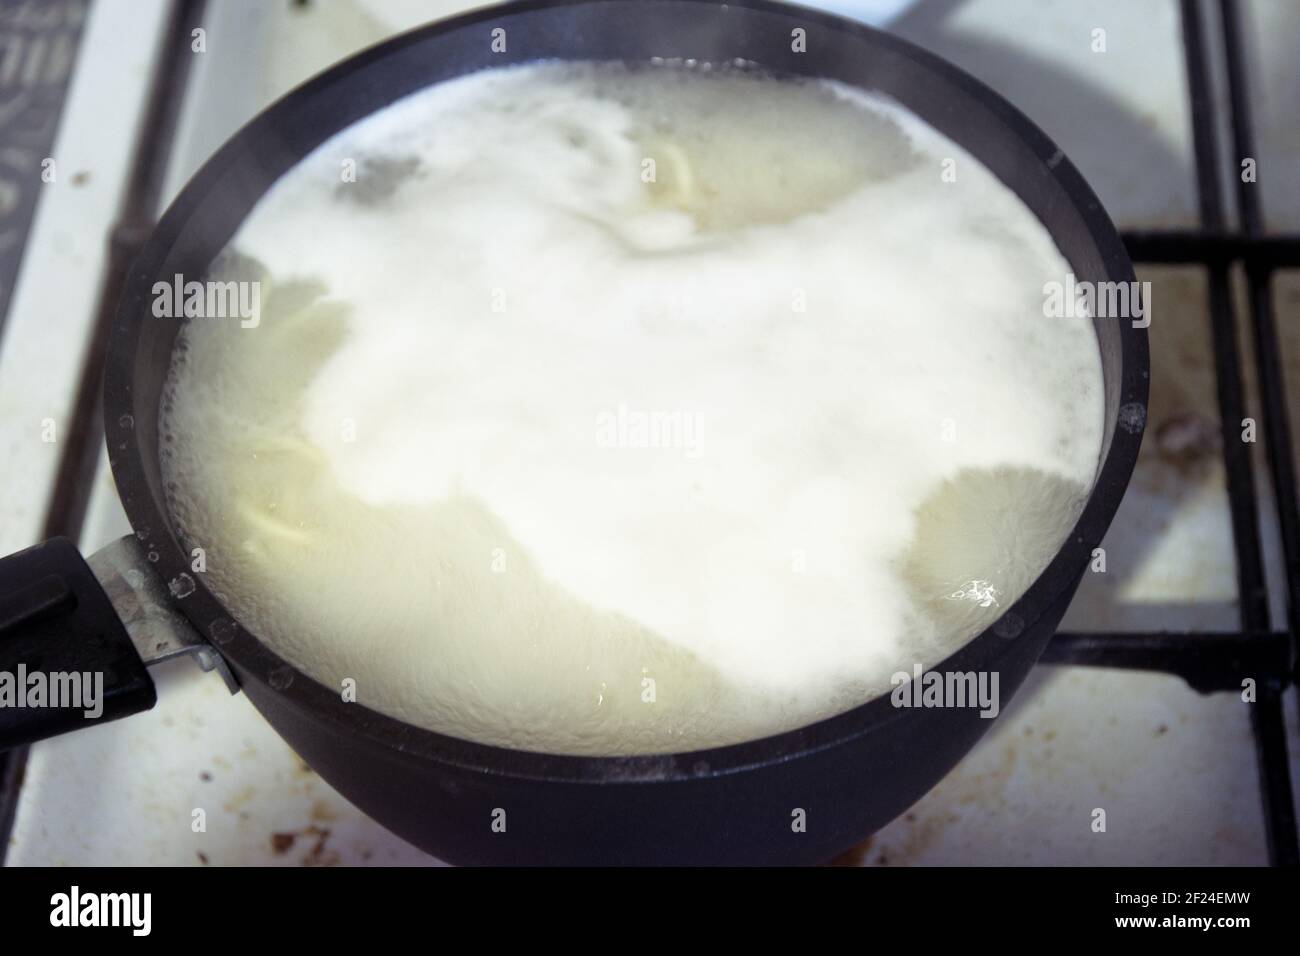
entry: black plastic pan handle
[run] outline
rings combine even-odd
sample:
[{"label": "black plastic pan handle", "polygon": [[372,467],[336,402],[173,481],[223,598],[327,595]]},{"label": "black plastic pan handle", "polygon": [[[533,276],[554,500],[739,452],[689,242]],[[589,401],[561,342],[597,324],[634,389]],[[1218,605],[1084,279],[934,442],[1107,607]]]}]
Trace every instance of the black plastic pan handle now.
[{"label": "black plastic pan handle", "polygon": [[0,751],[152,708],[156,701],[155,687],[142,658],[90,565],[67,538],[56,538],[0,559]]}]

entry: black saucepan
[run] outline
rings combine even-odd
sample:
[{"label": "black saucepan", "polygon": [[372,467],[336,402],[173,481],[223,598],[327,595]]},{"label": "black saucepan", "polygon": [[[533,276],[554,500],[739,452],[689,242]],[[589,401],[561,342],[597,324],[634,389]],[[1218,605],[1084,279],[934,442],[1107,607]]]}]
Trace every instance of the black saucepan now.
[{"label": "black saucepan", "polygon": [[[105,720],[152,706],[155,691],[135,648],[158,636],[158,648],[197,648],[230,673],[266,719],[321,776],[391,831],[445,860],[461,863],[806,863],[823,861],[882,826],[925,793],[969,750],[990,724],[973,709],[896,709],[886,696],[811,726],[748,743],[692,753],[622,758],[554,756],[481,745],[427,731],[349,702],[295,669],[232,619],[176,537],[164,505],[158,450],[159,402],[179,323],[151,317],[151,288],[176,274],[201,275],[272,182],[333,133],[410,92],[467,72],[540,59],[647,61],[653,57],[751,61],[775,73],[827,77],[885,94],[902,103],[985,163],[1044,223],[1080,281],[1129,282],[1131,265],[1111,222],[1077,171],[1048,138],[1003,99],[953,66],[890,35],[830,15],[768,2],[718,3],[695,0],[580,0],[573,2],[527,2],[476,12],[408,33],[362,53],[294,91],[244,128],[207,163],[175,200],[130,271],[109,346],[105,393],[107,447],[118,489],[137,536],[112,559],[90,559],[113,601],[69,543],[55,540],[0,561],[0,670],[101,670],[106,676]],[[1105,437],[1096,486],[1067,542],[1021,600],[937,670],[999,672],[1003,699],[1018,686],[1055,630],[1120,501],[1137,455],[1145,419],[1148,369],[1146,333],[1128,320],[1095,319],[1105,379]],[[0,709],[0,744],[13,745],[85,724],[79,711]],[[503,28],[506,49],[492,39]]]}]

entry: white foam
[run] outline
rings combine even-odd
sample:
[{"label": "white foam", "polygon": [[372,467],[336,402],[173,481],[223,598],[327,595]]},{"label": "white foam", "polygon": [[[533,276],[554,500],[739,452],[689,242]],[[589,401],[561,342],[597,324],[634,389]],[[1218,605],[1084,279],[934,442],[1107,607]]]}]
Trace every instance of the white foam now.
[{"label": "white foam", "polygon": [[[417,93],[327,141],[264,196],[231,245],[265,269],[262,326],[193,322],[170,386],[165,466],[177,520],[209,550],[209,573],[243,620],[319,680],[358,679],[362,702],[437,730],[532,749],[598,753],[650,752],[724,743],[792,727],[851,705],[912,659],[933,663],[1022,591],[1061,543],[1096,467],[1102,432],[1101,362],[1089,320],[1043,318],[1042,286],[1068,270],[1044,229],[979,163],[898,106],[831,84],[796,84],[731,73],[545,65],[488,71]],[[931,598],[964,575],[997,580],[998,605],[949,621]],[[992,490],[918,538],[918,508],[960,497],[993,472]],[[346,160],[357,162],[358,182],[339,182]],[[656,183],[643,182],[644,159],[656,160]],[[943,181],[944,159],[956,160],[956,182]]]}]

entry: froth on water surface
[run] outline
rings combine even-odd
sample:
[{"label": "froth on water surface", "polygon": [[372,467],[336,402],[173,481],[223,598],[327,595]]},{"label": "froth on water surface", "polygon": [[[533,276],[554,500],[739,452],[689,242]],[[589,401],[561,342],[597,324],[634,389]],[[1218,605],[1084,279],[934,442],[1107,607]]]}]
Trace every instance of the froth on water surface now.
[{"label": "froth on water surface", "polygon": [[586,754],[656,753],[720,745],[789,729],[848,708],[887,688],[892,672],[935,662],[988,624],[1025,589],[1063,541],[1092,482],[1101,440],[1101,365],[1089,320],[1043,318],[1041,286],[1068,269],[1040,223],[974,159],[895,105],[833,84],[776,80],[745,71],[546,64],[487,71],[421,91],[333,137],[272,187],[213,268],[214,277],[261,282],[261,323],[191,320],[181,332],[164,402],[163,467],[170,508],[185,537],[208,552],[205,583],[228,598],[233,614],[294,664],[330,688],[353,680],[359,703],[445,733],[518,748]]}]

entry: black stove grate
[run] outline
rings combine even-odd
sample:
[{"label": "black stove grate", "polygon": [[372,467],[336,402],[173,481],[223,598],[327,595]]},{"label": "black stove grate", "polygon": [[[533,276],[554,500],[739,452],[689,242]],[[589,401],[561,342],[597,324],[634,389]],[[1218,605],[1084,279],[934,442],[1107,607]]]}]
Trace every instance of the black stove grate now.
[{"label": "black stove grate", "polygon": [[[1219,0],[1204,6],[1193,0],[1181,0],[1181,24],[1190,99],[1201,227],[1193,230],[1125,233],[1124,239],[1134,262],[1199,265],[1206,268],[1222,446],[1231,514],[1242,630],[1224,633],[1058,633],[1042,658],[1043,662],[1166,671],[1182,677],[1199,692],[1241,690],[1243,678],[1257,681],[1257,696],[1251,710],[1270,863],[1296,867],[1300,862],[1282,702],[1283,692],[1297,681],[1297,616],[1300,612],[1300,514],[1297,509],[1295,469],[1270,280],[1276,268],[1300,265],[1300,235],[1265,236],[1257,184],[1245,182],[1233,168],[1240,225],[1234,229],[1227,221],[1221,178],[1218,115],[1213,102],[1206,28],[1220,28],[1232,155],[1257,158],[1243,57],[1241,7],[1233,0]],[[1237,347],[1237,318],[1229,292],[1229,269],[1238,261],[1244,269],[1261,419],[1286,568],[1286,629],[1271,630],[1267,584],[1263,569],[1251,446],[1240,439],[1239,428],[1245,414],[1242,360]]]}]

